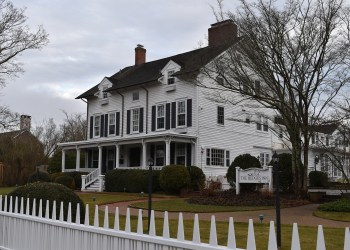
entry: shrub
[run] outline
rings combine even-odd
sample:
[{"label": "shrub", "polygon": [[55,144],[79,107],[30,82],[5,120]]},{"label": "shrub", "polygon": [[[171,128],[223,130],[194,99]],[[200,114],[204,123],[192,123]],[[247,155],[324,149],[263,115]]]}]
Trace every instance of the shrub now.
[{"label": "shrub", "polygon": [[350,199],[346,198],[345,198],[332,202],[327,203],[320,205],[318,209],[323,211],[340,212],[350,212]]},{"label": "shrub", "polygon": [[37,170],[35,173],[30,176],[29,175],[28,182],[28,183],[39,182],[51,182],[51,180],[48,174],[43,172],[41,172]]},{"label": "shrub", "polygon": [[55,163],[55,165],[51,164],[50,166],[49,164],[47,170],[49,174],[58,173],[62,171],[62,167],[60,165],[56,165]]},{"label": "shrub", "polygon": [[291,192],[292,190],[293,179],[292,166],[292,155],[287,153],[283,153],[278,155],[279,159],[279,165],[280,179],[279,177],[280,183],[280,187],[283,193],[284,192]]},{"label": "shrub", "polygon": [[[261,168],[261,166],[260,162],[257,158],[252,156],[249,154],[244,154],[236,157],[228,169],[226,176],[229,183],[231,187],[235,187],[236,177],[236,167],[240,167],[241,169],[256,168]],[[241,184],[241,190],[244,191],[244,189],[254,189],[256,185],[254,184]]]},{"label": "shrub", "polygon": [[82,180],[81,176],[84,175],[90,174],[87,172],[74,171],[72,172],[65,172],[64,174],[73,178],[75,183],[75,188],[80,190],[82,185]]},{"label": "shrub", "polygon": [[205,175],[201,169],[195,166],[188,166],[187,169],[189,173],[190,177],[190,188],[196,191],[200,190],[203,188],[205,181]]},{"label": "shrub", "polygon": [[190,175],[185,166],[179,165],[169,165],[162,168],[162,169],[160,173],[160,187],[166,192],[176,194],[180,193],[181,189],[189,187],[191,182]]},{"label": "shrub", "polygon": [[75,183],[74,178],[70,176],[66,175],[64,175],[57,177],[55,180],[55,182],[63,185],[73,190],[74,190],[76,186]]},{"label": "shrub", "polygon": [[[133,193],[148,192],[148,178],[149,170],[139,169],[116,169],[107,172],[105,176],[105,187],[106,191],[111,192],[131,192]],[[159,176],[160,170],[152,170],[152,191],[154,192],[160,190],[159,183]]]},{"label": "shrub", "polygon": [[204,188],[200,191],[201,196],[207,197],[210,196],[214,196],[216,192],[218,192],[222,187],[222,183],[218,181],[210,180],[208,180],[205,184]]},{"label": "shrub", "polygon": [[55,182],[56,178],[62,176],[66,175],[65,174],[64,172],[56,172],[58,173],[53,173],[49,175],[50,178],[52,182]]},{"label": "shrub", "polygon": [[309,183],[310,187],[324,187],[324,188],[328,187],[328,177],[327,173],[326,173],[319,171],[311,171],[309,174]]},{"label": "shrub", "polygon": [[[37,203],[36,210],[37,215],[39,211],[39,200],[42,199],[42,206],[43,216],[45,216],[46,206],[46,201],[49,201],[49,213],[50,218],[52,217],[53,201],[56,201],[56,218],[59,219],[60,205],[62,201],[64,206],[63,209],[64,219],[67,220],[68,207],[68,203],[71,202],[72,220],[75,221],[76,216],[77,204],[80,204],[80,217],[82,223],[84,220],[84,215],[85,211],[83,202],[78,195],[68,188],[60,184],[52,183],[37,182],[35,183],[30,183],[20,187],[8,194],[8,200],[10,196],[19,198],[19,206],[20,204],[21,197],[30,199],[30,207],[29,205],[30,214],[32,214],[33,200],[35,198]],[[24,201],[24,211],[26,211],[26,201]]]}]

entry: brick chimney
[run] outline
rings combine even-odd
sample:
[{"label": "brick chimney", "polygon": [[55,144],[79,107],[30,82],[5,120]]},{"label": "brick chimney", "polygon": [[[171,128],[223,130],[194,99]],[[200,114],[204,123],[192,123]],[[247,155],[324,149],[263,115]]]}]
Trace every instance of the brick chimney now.
[{"label": "brick chimney", "polygon": [[136,48],[135,49],[135,65],[140,65],[146,62],[146,50],[143,46],[143,45],[138,44]]},{"label": "brick chimney", "polygon": [[27,130],[29,131],[31,127],[31,116],[27,115],[21,115],[20,118],[20,130]]},{"label": "brick chimney", "polygon": [[227,20],[220,22],[212,24],[211,23],[211,27],[208,30],[208,34],[209,46],[216,46],[227,43],[231,42],[235,39],[237,38],[237,25],[231,20]]}]

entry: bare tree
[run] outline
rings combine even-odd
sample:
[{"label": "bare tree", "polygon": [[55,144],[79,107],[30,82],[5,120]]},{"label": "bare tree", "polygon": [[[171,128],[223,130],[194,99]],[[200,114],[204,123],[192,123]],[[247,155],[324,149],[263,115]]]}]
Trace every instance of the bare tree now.
[{"label": "bare tree", "polygon": [[0,106],[0,131],[7,131],[17,127],[19,123],[20,117],[21,116],[17,113],[11,111],[7,108],[8,107]]},{"label": "bare tree", "polygon": [[60,127],[60,128],[62,135],[62,142],[77,141],[85,140],[86,139],[87,129],[87,123],[85,114],[80,113],[68,114],[65,110],[61,111],[64,113],[66,117],[63,124]]},{"label": "bare tree", "polygon": [[300,195],[307,191],[307,169],[309,142],[313,127],[320,123],[321,119],[330,109],[330,102],[334,100],[345,85],[349,83],[350,78],[349,63],[350,50],[349,41],[349,21],[350,12],[341,0],[311,0],[307,1],[295,0],[286,1],[282,7],[271,1],[258,0],[250,4],[242,0],[240,9],[234,14],[229,12],[229,16],[237,24],[243,36],[221,56],[204,68],[203,73],[215,81],[215,85],[209,87],[225,92],[232,92],[239,93],[246,103],[253,101],[262,106],[276,111],[276,115],[281,117],[292,147],[294,186],[295,192]]}]

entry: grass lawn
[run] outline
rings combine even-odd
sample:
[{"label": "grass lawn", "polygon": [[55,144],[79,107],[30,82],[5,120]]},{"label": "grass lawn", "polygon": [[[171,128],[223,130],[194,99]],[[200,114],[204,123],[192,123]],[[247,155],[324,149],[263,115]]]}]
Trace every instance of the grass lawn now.
[{"label": "grass lawn", "polygon": [[[209,205],[191,204],[187,203],[184,199],[175,199],[173,200],[166,200],[156,201],[152,202],[152,209],[159,211],[180,212],[208,213],[213,212],[211,213],[220,212],[245,211],[268,209],[274,208],[269,206],[258,206],[254,207],[242,206],[219,206]],[[148,208],[148,202],[136,202],[131,205],[131,207],[146,209]]]},{"label": "grass lawn", "polygon": [[327,219],[338,221],[343,221],[350,222],[350,213],[348,212],[333,212],[317,210],[312,214],[315,216]]},{"label": "grass lawn", "polygon": [[112,203],[124,201],[138,200],[144,198],[139,195],[134,194],[114,193],[109,193],[111,194],[105,193],[84,193],[78,192],[80,193],[77,193],[82,200],[83,200],[84,204],[97,205],[107,204]]},{"label": "grass lawn", "polygon": [[16,189],[18,187],[1,187],[0,190],[0,195],[6,195]]}]

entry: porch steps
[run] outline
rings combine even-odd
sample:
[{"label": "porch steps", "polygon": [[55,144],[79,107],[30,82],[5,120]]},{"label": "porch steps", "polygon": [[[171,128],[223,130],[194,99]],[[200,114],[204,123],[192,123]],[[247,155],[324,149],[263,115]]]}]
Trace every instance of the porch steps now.
[{"label": "porch steps", "polygon": [[97,180],[87,187],[86,188],[85,190],[82,191],[91,192],[98,192],[99,190],[100,185],[100,181],[98,178]]}]

